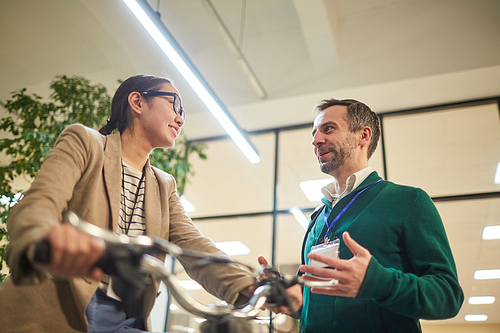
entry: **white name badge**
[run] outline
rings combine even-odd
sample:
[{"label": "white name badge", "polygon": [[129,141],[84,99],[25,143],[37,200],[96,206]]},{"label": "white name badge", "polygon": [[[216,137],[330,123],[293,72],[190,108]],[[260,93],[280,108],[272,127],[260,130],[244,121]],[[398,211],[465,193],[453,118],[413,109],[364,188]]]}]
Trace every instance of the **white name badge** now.
[{"label": "white name badge", "polygon": [[[332,241],[329,241],[325,244],[320,244],[312,247],[310,253],[312,253],[326,256],[337,259],[339,258],[339,250],[340,240],[336,239]],[[310,266],[319,267],[329,267],[329,266],[321,262],[309,259],[309,264]]]}]

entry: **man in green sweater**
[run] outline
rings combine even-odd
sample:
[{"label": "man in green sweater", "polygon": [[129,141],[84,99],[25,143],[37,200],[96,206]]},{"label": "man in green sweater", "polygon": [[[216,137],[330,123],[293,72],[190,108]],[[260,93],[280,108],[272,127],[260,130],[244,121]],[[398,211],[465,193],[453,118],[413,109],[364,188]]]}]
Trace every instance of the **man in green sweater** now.
[{"label": "man in green sweater", "polygon": [[[296,309],[302,305],[300,332],[421,332],[419,319],[444,319],[456,316],[464,300],[463,292],[459,284],[454,260],[440,216],[429,196],[421,189],[399,185],[384,180],[368,166],[368,160],[375,151],[380,134],[380,125],[378,117],[369,107],[359,101],[327,99],[316,105],[319,113],[314,122],[312,143],[322,171],[332,176],[335,180],[323,189],[323,206],[315,212],[304,240],[301,272],[307,280],[315,280],[325,278],[338,280],[338,285],[330,288],[310,288],[291,287],[288,292]],[[311,247],[320,244],[330,244],[338,238],[340,242],[339,258],[311,253]],[[309,266],[311,260],[317,265]]]}]

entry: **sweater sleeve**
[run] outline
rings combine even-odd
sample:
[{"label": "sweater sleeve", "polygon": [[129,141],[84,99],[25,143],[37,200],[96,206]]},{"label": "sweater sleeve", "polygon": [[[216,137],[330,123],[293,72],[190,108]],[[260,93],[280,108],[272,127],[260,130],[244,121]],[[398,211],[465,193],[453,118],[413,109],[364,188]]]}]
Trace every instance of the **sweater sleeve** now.
[{"label": "sweater sleeve", "polygon": [[408,270],[403,271],[383,266],[373,255],[357,298],[371,298],[379,305],[391,311],[411,318],[434,319],[444,319],[456,316],[464,300],[463,292],[459,284],[453,257],[441,219],[438,212],[429,196],[423,190],[415,189],[413,203],[407,212],[406,218],[403,222],[401,237],[402,241],[401,250],[408,258]]}]

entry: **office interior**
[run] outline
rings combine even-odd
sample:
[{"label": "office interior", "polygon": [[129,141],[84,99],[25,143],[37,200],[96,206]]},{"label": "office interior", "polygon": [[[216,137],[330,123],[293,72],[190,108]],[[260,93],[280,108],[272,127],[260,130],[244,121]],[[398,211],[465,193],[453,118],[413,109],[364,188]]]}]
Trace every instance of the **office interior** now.
[{"label": "office interior", "polygon": [[[256,268],[258,255],[265,256],[284,272],[294,274],[298,268],[304,228],[290,210],[297,207],[307,218],[320,203],[318,198],[308,198],[300,186],[302,182],[330,179],[320,172],[311,144],[311,128],[315,115],[313,105],[325,98],[353,98],[364,102],[380,115],[382,126],[382,137],[369,165],[387,180],[424,189],[433,199],[441,215],[454,255],[466,300],[456,318],[436,321],[421,320],[423,332],[500,332],[500,278],[477,279],[476,271],[500,270],[500,238],[485,236],[485,231],[500,224],[500,2],[496,0],[230,0],[150,0],[141,2],[160,14],[161,21],[226,110],[246,134],[259,155],[260,163],[251,163],[214,117],[200,98],[122,0],[40,0],[0,0],[0,102],[5,103],[12,91],[25,87],[31,93],[48,96],[50,82],[59,74],[84,76],[95,83],[103,83],[112,95],[118,85],[117,81],[139,73],[170,77],[180,92],[187,115],[183,133],[189,141],[207,143],[207,161],[192,155],[191,161],[195,174],[185,188],[184,197],[192,205],[189,214],[202,232],[216,242],[241,242],[247,250],[231,256],[236,260]],[[200,321],[166,298],[160,298],[154,313],[156,331],[182,332],[198,332]],[[264,312],[252,325],[255,332],[295,332],[295,322],[284,316],[275,317],[270,329],[269,312]],[[218,300],[195,287],[189,292],[201,302],[212,303]],[[491,304],[475,304],[469,297],[490,296]],[[174,269],[180,280],[189,279],[176,263]],[[21,179],[16,183],[21,189],[29,186],[29,180]],[[8,163],[2,155],[1,164]]]}]

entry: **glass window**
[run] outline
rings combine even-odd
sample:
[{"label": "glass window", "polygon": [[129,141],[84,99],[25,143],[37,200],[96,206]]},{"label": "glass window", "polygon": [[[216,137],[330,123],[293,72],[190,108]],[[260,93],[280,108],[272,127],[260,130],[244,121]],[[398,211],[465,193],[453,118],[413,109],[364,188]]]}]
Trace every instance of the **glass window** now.
[{"label": "glass window", "polygon": [[[277,220],[276,249],[276,266],[278,266],[281,272],[287,274],[296,274],[300,264],[302,244],[303,239],[306,230],[295,218],[292,214],[279,214]],[[309,220],[311,214],[306,212],[305,217]]]},{"label": "glass window", "polygon": [[439,196],[465,194],[479,192],[500,191],[500,184],[494,184],[495,171],[500,160],[499,150],[500,144],[500,132],[499,111],[496,104],[489,104],[448,110],[409,115],[397,115],[384,118],[384,129],[388,175],[389,180],[399,183],[423,188],[432,196]]},{"label": "glass window", "polygon": [[[234,260],[256,269],[258,265],[257,260],[258,256],[262,255],[270,260],[271,254],[272,214],[263,216],[245,217],[236,218],[201,220],[195,221],[195,223],[202,233],[216,243],[222,242],[239,241],[249,249],[249,253],[242,255],[230,255]],[[174,300],[171,309],[171,316],[169,332],[186,332],[188,328],[192,332],[200,332],[199,327],[201,319],[187,312]],[[204,304],[219,303],[222,301],[202,289],[188,291],[192,297]],[[185,272],[182,266],[177,261],[175,270],[177,278],[181,281],[192,281]],[[263,322],[252,322],[252,332],[270,332],[267,325]],[[262,311],[260,317],[268,317],[270,312]]]},{"label": "glass window", "polygon": [[313,202],[309,201],[301,189],[299,184],[303,181],[332,178],[326,175],[321,172],[316,158],[313,151],[311,132],[311,128],[282,132],[279,134],[278,167],[278,190],[277,194],[279,210],[287,210],[293,207],[306,208],[318,206],[319,201]]},{"label": "glass window", "polygon": [[500,312],[500,302],[484,306],[471,305],[466,300],[472,296],[485,296],[490,295],[495,296],[500,294],[500,285],[497,280],[474,280],[474,274],[475,270],[492,269],[500,269],[500,263],[499,257],[500,251],[500,239],[482,240],[483,229],[487,226],[500,225],[500,198],[487,199],[465,200],[442,202],[437,202],[436,206],[442,218],[452,250],[457,268],[460,283],[464,287],[465,299],[463,306],[459,314],[452,321],[461,323],[465,315],[479,311],[492,317]]},{"label": "glass window", "polygon": [[195,211],[189,214],[193,217],[248,213],[253,212],[271,211],[273,206],[274,160],[275,134],[252,135],[251,140],[258,150],[262,162],[254,164],[250,163],[232,140],[221,140],[208,143],[207,160],[201,160],[197,157],[190,158],[195,174],[187,185],[184,193],[187,200],[195,206]]},{"label": "glass window", "polygon": [[193,221],[195,224],[205,236],[216,242],[220,242],[239,241],[249,248],[250,252],[248,254],[235,256],[234,259],[255,268],[258,264],[256,259],[261,255],[269,259],[271,254],[272,214],[258,216],[220,219],[198,220]]}]

